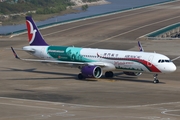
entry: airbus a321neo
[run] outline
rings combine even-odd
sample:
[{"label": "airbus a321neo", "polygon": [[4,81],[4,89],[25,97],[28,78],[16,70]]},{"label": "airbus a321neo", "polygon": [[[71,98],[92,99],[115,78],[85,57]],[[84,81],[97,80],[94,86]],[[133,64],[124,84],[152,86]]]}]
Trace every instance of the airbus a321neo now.
[{"label": "airbus a321neo", "polygon": [[112,71],[119,70],[119,71],[123,71],[124,74],[132,76],[138,76],[145,72],[148,73],[152,73],[154,74],[154,78],[153,82],[155,83],[159,83],[159,81],[157,77],[159,73],[170,73],[175,71],[176,67],[174,63],[166,56],[161,54],[150,52],[144,52],[144,51],[140,43],[141,42],[138,42],[139,48],[140,46],[140,51],[133,51],[115,50],[103,49],[85,48],[65,46],[51,46],[47,44],[41,34],[32,18],[33,17],[27,16],[26,19],[26,26],[27,26],[29,42],[30,46],[25,46],[21,49],[39,58],[41,59],[21,59],[16,53],[12,47],[11,48],[16,58],[22,60],[27,61],[44,62],[48,63],[69,64],[75,66],[77,66],[80,70],[81,71],[78,75],[78,79],[93,78],[100,78],[105,72],[105,77],[110,78],[112,78],[114,75]]}]

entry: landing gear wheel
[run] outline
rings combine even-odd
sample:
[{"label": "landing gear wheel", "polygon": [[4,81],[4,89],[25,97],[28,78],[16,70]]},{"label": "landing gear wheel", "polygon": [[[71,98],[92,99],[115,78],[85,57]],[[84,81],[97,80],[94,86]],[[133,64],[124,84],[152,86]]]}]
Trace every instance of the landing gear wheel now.
[{"label": "landing gear wheel", "polygon": [[81,79],[85,79],[85,77],[81,74],[83,73],[79,73],[78,75],[78,79],[83,80]]},{"label": "landing gear wheel", "polygon": [[106,72],[105,73],[105,77],[109,78],[113,78],[114,75],[112,71],[108,71]]},{"label": "landing gear wheel", "polygon": [[157,79],[158,74],[154,74],[154,79],[153,83],[156,83],[154,84],[159,83],[158,77]]},{"label": "landing gear wheel", "polygon": [[160,82],[159,81],[158,79],[153,81],[155,84]]}]

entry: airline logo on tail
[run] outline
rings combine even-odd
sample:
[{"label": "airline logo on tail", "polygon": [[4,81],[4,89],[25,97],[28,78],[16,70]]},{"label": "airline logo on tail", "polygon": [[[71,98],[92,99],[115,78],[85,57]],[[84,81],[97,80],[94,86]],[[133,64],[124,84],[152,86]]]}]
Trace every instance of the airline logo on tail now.
[{"label": "airline logo on tail", "polygon": [[47,46],[48,45],[43,38],[41,34],[33,20],[32,17],[28,16],[26,18],[26,24],[28,32],[29,44],[32,46]]},{"label": "airline logo on tail", "polygon": [[26,20],[26,23],[28,31],[29,44],[32,44],[33,40],[34,41],[36,34],[37,30],[33,28],[33,26],[30,21]]}]

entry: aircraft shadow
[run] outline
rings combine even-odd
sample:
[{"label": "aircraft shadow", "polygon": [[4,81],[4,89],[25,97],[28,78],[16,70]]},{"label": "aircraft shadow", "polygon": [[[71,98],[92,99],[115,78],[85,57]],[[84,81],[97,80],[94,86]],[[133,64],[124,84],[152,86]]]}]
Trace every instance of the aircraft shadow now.
[{"label": "aircraft shadow", "polygon": [[0,70],[3,71],[9,71],[13,72],[11,71],[22,72],[36,73],[43,74],[56,75],[63,76],[61,75],[69,76],[71,77],[47,77],[43,78],[45,77],[39,78],[29,78],[31,77],[27,78],[21,78],[7,79],[10,80],[63,80],[72,79],[82,81],[90,81],[94,82],[98,80],[87,79],[83,80],[79,80],[77,77],[77,74],[62,73],[56,72],[39,71],[35,70],[38,68],[23,69],[11,68],[7,68],[3,67],[7,70]]},{"label": "aircraft shadow", "polygon": [[53,77],[39,78],[29,78],[31,77],[27,78],[22,78],[10,79],[13,80],[42,80],[57,79],[73,79],[77,77],[77,75],[76,74],[64,73],[54,72],[40,71],[36,70],[36,68],[27,69],[23,69],[11,68],[4,68],[7,70],[0,70],[3,71],[9,71],[13,72],[11,71],[22,72],[27,72],[31,73],[46,74],[53,75],[57,75],[62,76],[60,75],[71,76],[69,77]]},{"label": "aircraft shadow", "polygon": [[[153,78],[152,76],[152,80],[138,79],[138,77],[136,76],[127,76],[123,74],[125,73],[121,72],[122,73],[114,73],[114,76],[116,77],[112,78],[112,80],[121,81],[126,81],[133,82],[146,83],[153,83]],[[158,84],[165,84],[165,83],[160,81]]]},{"label": "aircraft shadow", "polygon": [[[94,82],[98,81],[98,79],[94,79],[88,78],[84,80],[80,80],[77,78],[77,74],[63,73],[55,72],[39,71],[35,70],[38,68],[25,69],[9,68],[4,68],[7,70],[0,70],[3,71],[13,71],[24,72],[37,73],[42,74],[57,75],[62,76],[60,75],[70,76],[68,77],[53,77],[37,78],[22,78],[8,79],[11,80],[58,80],[69,79],[73,79],[81,81],[90,81]],[[139,82],[142,83],[153,83],[153,80],[141,80],[143,79],[139,80],[136,76],[123,76],[125,75],[121,72],[122,73],[114,73],[114,76],[116,77],[112,78],[105,78],[105,76],[102,76],[103,79],[111,80],[122,81]],[[163,82],[159,82],[161,83],[157,83],[160,84],[166,84]]]}]

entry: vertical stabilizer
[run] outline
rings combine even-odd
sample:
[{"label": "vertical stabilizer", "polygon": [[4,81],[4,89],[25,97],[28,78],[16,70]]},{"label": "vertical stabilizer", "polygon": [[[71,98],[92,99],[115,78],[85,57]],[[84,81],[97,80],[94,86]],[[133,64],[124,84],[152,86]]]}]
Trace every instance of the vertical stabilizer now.
[{"label": "vertical stabilizer", "polygon": [[27,16],[26,19],[26,24],[28,32],[29,45],[30,44],[32,46],[47,46],[48,45],[45,41],[41,34],[32,18],[33,17]]}]

